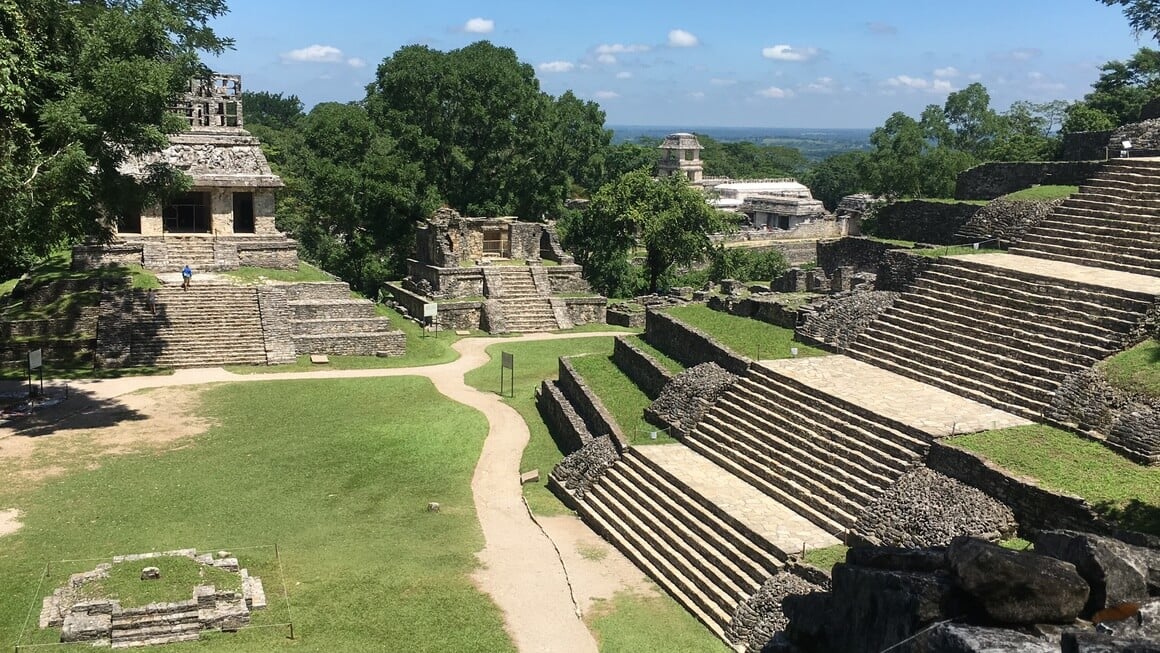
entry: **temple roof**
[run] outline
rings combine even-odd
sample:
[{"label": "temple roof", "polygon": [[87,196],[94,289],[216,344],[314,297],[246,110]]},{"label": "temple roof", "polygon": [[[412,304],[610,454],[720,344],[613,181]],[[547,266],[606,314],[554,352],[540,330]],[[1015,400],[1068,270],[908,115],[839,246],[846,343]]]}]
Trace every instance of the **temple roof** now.
[{"label": "temple roof", "polygon": [[694,134],[681,132],[668,135],[658,149],[694,149],[699,150],[703,149],[697,138]]}]

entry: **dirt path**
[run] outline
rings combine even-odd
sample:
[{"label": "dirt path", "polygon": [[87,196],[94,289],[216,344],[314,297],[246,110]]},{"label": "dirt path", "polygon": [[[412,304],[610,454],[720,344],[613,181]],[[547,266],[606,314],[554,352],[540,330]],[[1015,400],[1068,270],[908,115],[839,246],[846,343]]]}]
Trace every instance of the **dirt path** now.
[{"label": "dirt path", "polygon": [[[597,644],[580,616],[596,600],[610,598],[618,591],[652,593],[656,590],[632,564],[603,542],[575,517],[555,517],[541,520],[544,531],[531,519],[523,502],[519,478],[519,464],[530,434],[521,416],[494,394],[479,391],[464,384],[464,374],[488,362],[486,347],[496,343],[616,335],[596,332],[571,334],[535,334],[518,338],[465,338],[453,345],[461,357],[450,363],[434,366],[390,369],[324,370],[307,372],[236,375],[219,368],[178,370],[173,376],[134,377],[77,381],[69,384],[93,400],[91,411],[108,410],[108,401],[147,388],[186,386],[220,382],[252,382],[276,380],[410,376],[426,376],[446,397],[479,410],[488,419],[489,431],[472,479],[474,503],[485,539],[485,547],[478,555],[482,565],[473,578],[503,611],[507,629],[520,652],[597,652]],[[74,409],[68,414],[68,402],[59,406],[61,420],[86,419],[91,414]],[[9,428],[0,428],[0,442],[14,431]]]}]

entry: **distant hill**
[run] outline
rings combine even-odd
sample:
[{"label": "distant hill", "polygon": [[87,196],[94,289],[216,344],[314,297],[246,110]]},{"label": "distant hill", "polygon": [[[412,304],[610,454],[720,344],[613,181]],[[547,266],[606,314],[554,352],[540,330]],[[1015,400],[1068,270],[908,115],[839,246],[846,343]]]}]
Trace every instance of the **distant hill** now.
[{"label": "distant hill", "polygon": [[853,150],[866,150],[870,148],[869,139],[872,129],[780,128],[653,126],[608,125],[614,131],[613,142],[617,143],[636,140],[642,137],[662,139],[669,134],[677,132],[690,132],[707,135],[722,142],[748,141],[764,145],[774,145],[798,148],[810,161],[818,161],[835,154]]}]

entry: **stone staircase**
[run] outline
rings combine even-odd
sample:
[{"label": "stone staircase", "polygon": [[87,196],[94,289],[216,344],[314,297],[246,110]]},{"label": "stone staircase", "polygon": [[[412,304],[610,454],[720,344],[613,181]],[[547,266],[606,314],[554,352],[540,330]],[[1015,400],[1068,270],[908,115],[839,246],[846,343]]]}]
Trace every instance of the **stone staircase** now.
[{"label": "stone staircase", "polygon": [[758,363],[729,388],[682,441],[689,447],[833,535],[839,536],[853,526],[860,512],[922,458],[929,446],[929,435],[809,387]]},{"label": "stone staircase", "polygon": [[209,236],[184,236],[167,234],[156,247],[157,258],[149,257],[148,261],[150,269],[165,272],[179,271],[188,264],[195,272],[215,271],[228,268],[219,260],[214,239]]},{"label": "stone staircase", "polygon": [[226,365],[266,364],[267,360],[256,288],[223,284],[195,283],[187,290],[168,287],[157,290],[157,314],[153,315],[145,305],[144,292],[138,291],[133,307],[128,366],[201,367]]},{"label": "stone staircase", "polygon": [[1155,296],[989,266],[985,257],[942,258],[850,344],[845,353],[854,358],[1024,417],[1039,418],[1064,378],[1123,348],[1146,310],[1155,300]]},{"label": "stone staircase", "polygon": [[1160,242],[1160,161],[1138,160],[1120,160],[1109,163],[1076,194],[1064,201],[1046,220],[1030,230],[1019,244],[1011,249],[1011,253],[1160,277],[1160,256],[1156,255]]},{"label": "stone staircase", "polygon": [[374,303],[368,300],[352,297],[349,284],[342,282],[297,283],[289,287],[287,298],[290,311],[290,328],[295,349],[299,354],[372,355],[377,351],[392,351],[400,355],[405,352],[405,338],[402,333],[394,329],[389,319],[378,315]]},{"label": "stone staircase", "polygon": [[494,266],[487,271],[488,276],[498,277],[498,288],[488,288],[488,297],[499,301],[502,308],[505,327],[508,332],[527,333],[553,331],[561,328],[550,298],[550,289],[541,288],[536,282],[531,266]]},{"label": "stone staircase", "polygon": [[119,611],[114,613],[111,618],[111,648],[128,648],[197,640],[202,627],[199,616],[199,610],[196,601],[185,601],[177,603],[152,605],[142,609]]},{"label": "stone staircase", "polygon": [[577,505],[583,518],[723,640],[728,641],[725,632],[739,603],[754,594],[766,579],[781,568],[786,555],[767,541],[634,448],[627,448],[621,459],[609,467]]}]

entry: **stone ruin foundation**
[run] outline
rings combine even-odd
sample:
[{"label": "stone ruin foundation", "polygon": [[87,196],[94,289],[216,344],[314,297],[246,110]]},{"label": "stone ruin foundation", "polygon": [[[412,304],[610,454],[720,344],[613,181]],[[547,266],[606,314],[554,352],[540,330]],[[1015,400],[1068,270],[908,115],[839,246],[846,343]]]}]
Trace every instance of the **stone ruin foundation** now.
[{"label": "stone ruin foundation", "polygon": [[[61,643],[88,642],[95,646],[123,648],[197,640],[202,630],[232,631],[249,624],[252,610],[265,608],[267,604],[262,581],[239,566],[238,560],[227,552],[197,554],[193,548],[173,551],[114,556],[111,563],[100,563],[91,571],[73,574],[66,584],[44,598],[39,620],[40,629],[61,627]],[[106,598],[91,599],[80,596],[80,589],[85,583],[105,578],[114,564],[154,559],[167,556],[189,558],[205,566],[239,574],[241,581],[241,591],[219,590],[212,585],[198,585],[191,588],[190,599],[171,603],[156,603],[124,609],[118,600]],[[143,579],[148,572],[157,569],[144,566]]]}]

